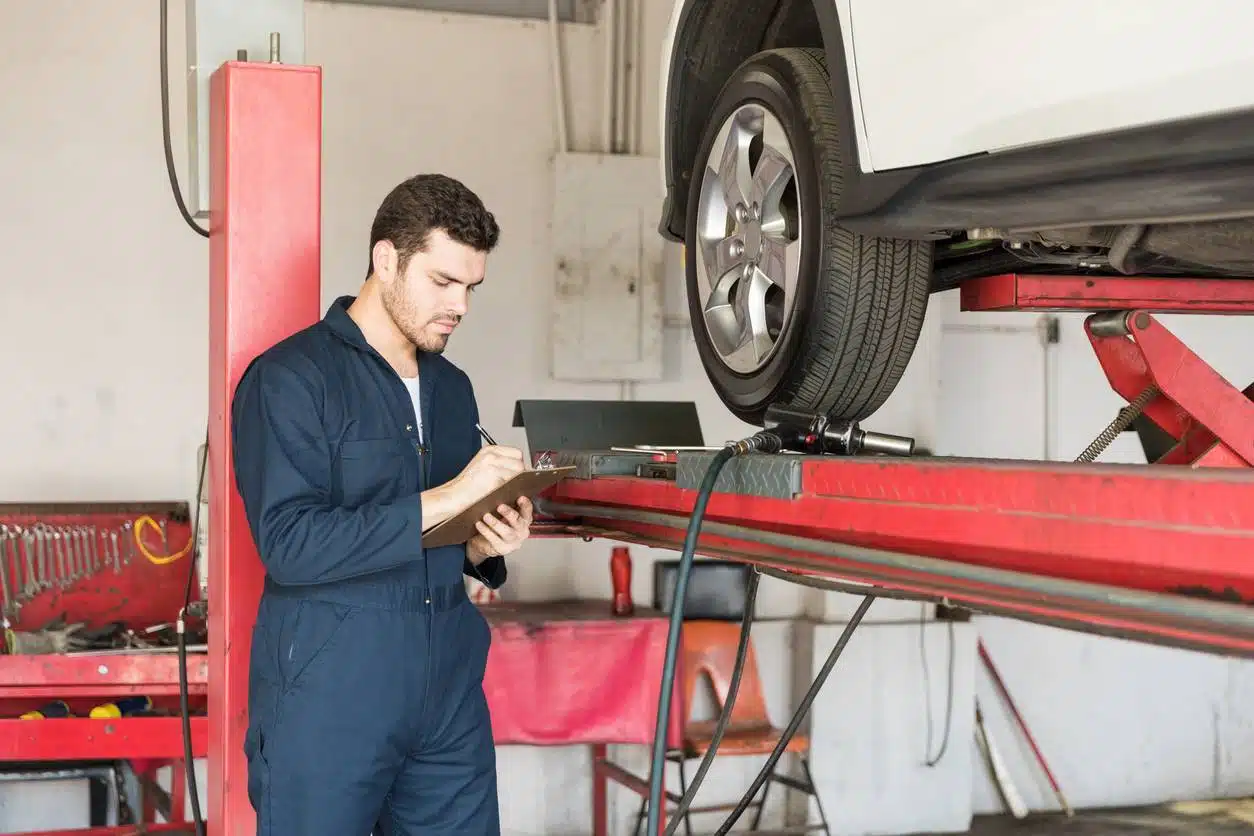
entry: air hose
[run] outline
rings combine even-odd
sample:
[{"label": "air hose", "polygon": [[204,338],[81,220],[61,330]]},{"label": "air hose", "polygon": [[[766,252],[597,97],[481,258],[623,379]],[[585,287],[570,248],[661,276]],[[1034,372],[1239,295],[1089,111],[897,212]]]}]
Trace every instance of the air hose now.
[{"label": "air hose", "polygon": [[[650,788],[646,833],[658,834],[665,770],[665,760],[673,687],[686,598],[686,587],[706,507],[715,483],[724,466],[738,451],[738,445],[728,445],[719,450],[713,458],[700,485],[687,530],[675,582],[662,677],[650,772]],[[745,453],[753,448],[746,445]]]},{"label": "air hose", "polygon": [[179,697],[184,755],[185,780],[189,793],[196,836],[205,836],[206,826],[201,809],[192,744],[186,633],[185,619],[188,610],[202,610],[192,598],[198,560],[203,560],[207,557],[197,553],[201,522],[200,507],[204,497],[205,473],[207,468],[209,435],[207,428],[203,455],[200,462],[196,501],[197,512],[193,524],[191,535],[192,548],[185,591],[185,601],[178,614],[176,622],[179,683]]},{"label": "air hose", "polygon": [[[674,681],[686,599],[686,587],[709,497],[723,468],[731,458],[753,452],[774,453],[795,445],[797,431],[777,425],[724,447],[715,454],[700,484],[685,536],[674,587],[649,778],[649,794],[646,833],[657,833],[661,816],[667,740]],[[728,832],[748,807],[786,749],[849,640],[876,596],[873,592],[866,596],[846,627],[757,777],[718,832],[719,836]],[[685,792],[665,833],[672,836],[689,808],[714,758],[730,719],[746,657],[759,574],[755,571],[752,575],[741,626],[741,634],[727,698],[708,747],[692,783]]]},{"label": "air hose", "polygon": [[752,571],[749,576],[737,650],[724,704],[705,753],[692,780],[681,799],[666,830],[665,836],[673,836],[688,810],[710,767],[732,716],[742,676],[748,648],[760,575],[759,571]]}]

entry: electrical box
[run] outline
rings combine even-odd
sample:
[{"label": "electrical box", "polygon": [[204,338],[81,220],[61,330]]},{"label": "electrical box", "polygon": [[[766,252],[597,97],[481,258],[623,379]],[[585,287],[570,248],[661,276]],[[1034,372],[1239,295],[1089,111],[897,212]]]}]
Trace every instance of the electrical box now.
[{"label": "electrical box", "polygon": [[566,381],[658,381],[663,375],[663,258],[665,241],[656,230],[663,199],[658,158],[616,154],[564,153],[555,157],[555,201],[552,225],[554,248],[554,286],[551,343],[553,378]]},{"label": "electrical box", "polygon": [[[187,0],[186,13],[187,42],[188,138],[189,146],[188,209],[195,217],[206,217],[209,207],[209,82],[213,73],[224,63],[241,59],[265,62],[273,59],[286,64],[303,64],[305,51],[304,0]],[[171,84],[177,83],[181,69],[174,65],[170,69]]]}]

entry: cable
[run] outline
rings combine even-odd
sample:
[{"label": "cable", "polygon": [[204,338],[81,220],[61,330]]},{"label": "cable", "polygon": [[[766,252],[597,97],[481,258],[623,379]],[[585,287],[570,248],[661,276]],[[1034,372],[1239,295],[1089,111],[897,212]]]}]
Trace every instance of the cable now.
[{"label": "cable", "polygon": [[160,531],[158,523],[149,515],[143,515],[135,521],[132,532],[138,549],[144,557],[152,563],[158,565],[165,565],[176,562],[191,553],[195,545],[195,539],[190,539],[184,548],[175,553],[167,555],[155,555],[145,545],[142,538],[142,531],[146,528],[150,527]]},{"label": "cable", "polygon": [[749,646],[757,592],[761,573],[755,570],[750,572],[737,652],[723,707],[702,760],[693,779],[679,803],[666,830],[665,836],[673,836],[691,805],[709,769],[730,721],[736,700]]},{"label": "cable", "polygon": [[196,556],[195,544],[199,542],[200,518],[200,509],[203,498],[208,455],[209,432],[207,427],[203,455],[200,463],[196,495],[196,510],[191,537],[193,559],[189,561],[188,577],[185,589],[184,605],[180,608],[176,622],[179,681],[179,697],[183,739],[185,778],[190,797],[196,836],[206,836],[205,824],[200,805],[191,740],[191,723],[189,701],[189,684],[187,666],[187,653],[185,617],[187,611],[192,605],[192,592],[195,582],[198,558],[203,559],[203,555]]},{"label": "cable", "polygon": [[719,829],[714,836],[726,835],[748,807],[786,749],[845,647],[877,595],[873,593],[865,596],[843,631],[836,644],[802,700],[771,754],[738,804]]},{"label": "cable", "polygon": [[209,238],[209,232],[198,224],[190,213],[184,201],[178,181],[173,158],[170,120],[168,53],[168,0],[160,0],[160,90],[164,151],[168,178],[180,213],[189,226],[202,237]]},{"label": "cable", "polygon": [[[798,429],[781,427],[762,430],[747,438],[728,444],[715,454],[701,482],[688,525],[677,572],[672,604],[651,762],[646,833],[658,833],[662,804],[667,736],[678,651],[686,599],[686,588],[706,508],[712,491],[723,468],[732,457],[757,452],[776,453],[797,440]],[[701,766],[707,769],[717,750],[717,741],[712,741]],[[748,639],[746,625],[750,623],[751,613],[747,610],[742,626],[741,645],[747,647]],[[730,717],[730,708],[726,706],[718,722],[724,726]],[[694,794],[691,788],[685,795],[689,805]]]},{"label": "cable", "polygon": [[927,729],[925,766],[932,768],[939,764],[947,750],[950,738],[956,675],[956,661],[954,623],[952,619],[947,619],[949,652],[948,650],[947,696],[943,735],[940,749],[935,756],[931,755],[933,739],[933,722],[931,701],[930,668],[928,661],[926,642],[926,606],[924,603],[919,625],[920,629],[920,648],[924,680],[924,689]]},{"label": "cable", "polygon": [[714,485],[723,467],[740,449],[739,445],[744,445],[745,453],[752,449],[747,441],[721,448],[714,456],[698,489],[698,493],[690,519],[676,576],[662,677],[650,772],[650,788],[646,833],[658,834],[665,768],[666,745],[679,641],[681,635],[687,583],[706,507]]}]

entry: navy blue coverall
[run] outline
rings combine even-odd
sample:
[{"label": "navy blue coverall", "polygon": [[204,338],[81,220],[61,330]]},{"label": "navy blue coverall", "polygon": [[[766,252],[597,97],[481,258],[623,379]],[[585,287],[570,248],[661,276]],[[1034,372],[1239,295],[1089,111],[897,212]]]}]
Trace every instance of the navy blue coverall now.
[{"label": "navy blue coverall", "polygon": [[402,379],[366,341],[346,309],[352,297],[335,300],[321,321],[266,350],[245,372],[234,394],[232,418],[236,480],[267,577],[252,638],[247,756],[249,797],[258,817],[257,836],[368,836],[377,823],[386,835],[495,836],[500,833],[493,740],[482,682],[490,640],[488,624],[465,592],[463,572],[497,588],[506,580],[505,560],[494,556],[474,567],[463,546],[422,548],[420,491],[448,482],[466,466],[481,446],[476,402],[468,377],[443,356],[419,355],[421,426]]}]

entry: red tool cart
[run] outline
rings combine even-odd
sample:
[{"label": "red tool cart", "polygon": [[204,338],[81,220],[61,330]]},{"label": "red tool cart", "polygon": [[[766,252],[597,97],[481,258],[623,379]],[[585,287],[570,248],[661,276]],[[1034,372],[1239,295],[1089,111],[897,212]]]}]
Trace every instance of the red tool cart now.
[{"label": "red tool cart", "polygon": [[[186,503],[93,504],[0,504],[0,605],[4,620],[4,647],[0,651],[0,757],[9,780],[86,777],[110,786],[119,795],[118,816],[122,824],[155,823],[157,813],[178,822],[183,816],[185,750],[174,624],[194,583],[191,527]],[[205,690],[207,659],[203,645],[191,648],[187,661],[190,722],[193,756],[203,757],[206,751]],[[154,780],[157,768],[173,766],[172,791],[161,790]],[[134,832],[132,827],[93,827],[91,834]],[[103,826],[102,811],[93,804],[92,819]]]}]

